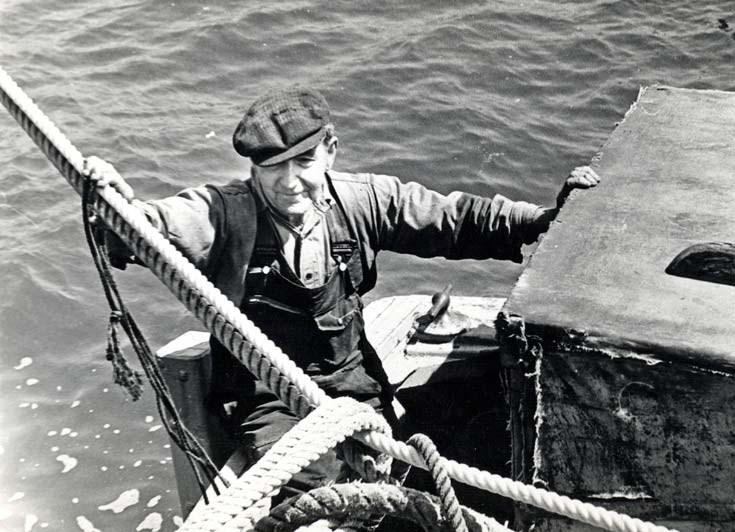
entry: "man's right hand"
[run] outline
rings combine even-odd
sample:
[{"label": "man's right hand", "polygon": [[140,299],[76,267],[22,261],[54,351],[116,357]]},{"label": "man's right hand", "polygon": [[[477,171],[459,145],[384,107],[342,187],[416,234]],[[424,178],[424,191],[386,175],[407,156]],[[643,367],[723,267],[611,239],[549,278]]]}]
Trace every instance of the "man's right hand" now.
[{"label": "man's right hand", "polygon": [[107,186],[111,186],[129,202],[133,200],[134,196],[134,190],[125,181],[112,164],[96,156],[86,157],[84,161],[83,175],[96,183],[97,188],[103,188]]}]

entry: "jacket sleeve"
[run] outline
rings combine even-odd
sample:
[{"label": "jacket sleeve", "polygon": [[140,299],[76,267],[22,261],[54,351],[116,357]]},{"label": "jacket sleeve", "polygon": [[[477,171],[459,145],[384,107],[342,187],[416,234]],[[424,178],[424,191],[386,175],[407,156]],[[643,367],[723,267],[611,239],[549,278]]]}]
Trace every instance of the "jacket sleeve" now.
[{"label": "jacket sleeve", "polygon": [[543,209],[531,203],[512,201],[500,195],[489,198],[458,192],[443,195],[414,182],[402,183],[393,176],[373,175],[372,180],[379,248],[402,253],[409,253],[424,257],[442,256],[451,259],[502,259],[522,262],[521,246],[535,241],[539,233],[536,221]]},{"label": "jacket sleeve", "polygon": [[176,248],[200,270],[207,273],[216,259],[221,246],[219,239],[223,232],[225,220],[224,204],[220,196],[213,187],[202,186],[186,189],[174,196],[162,199],[138,203],[148,219]]}]

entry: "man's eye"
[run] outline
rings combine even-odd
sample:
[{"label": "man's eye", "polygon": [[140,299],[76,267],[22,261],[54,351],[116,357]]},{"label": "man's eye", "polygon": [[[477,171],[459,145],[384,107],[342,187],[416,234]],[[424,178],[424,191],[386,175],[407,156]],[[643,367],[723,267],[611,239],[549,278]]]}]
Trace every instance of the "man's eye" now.
[{"label": "man's eye", "polygon": [[305,157],[299,157],[297,158],[297,162],[302,165],[306,166],[310,165],[314,163],[316,159],[313,157],[303,156]]}]

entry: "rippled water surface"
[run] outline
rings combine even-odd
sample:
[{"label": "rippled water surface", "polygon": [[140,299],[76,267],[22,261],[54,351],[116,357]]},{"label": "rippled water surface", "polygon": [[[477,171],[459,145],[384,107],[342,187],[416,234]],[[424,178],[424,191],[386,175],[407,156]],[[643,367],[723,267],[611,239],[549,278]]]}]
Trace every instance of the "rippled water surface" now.
[{"label": "rippled water surface", "polygon": [[[539,203],[551,203],[568,170],[591,159],[634,100],[640,86],[660,83],[674,86],[734,90],[735,18],[731,2],[652,1],[529,2],[239,2],[3,0],[0,4],[0,63],[85,154],[96,154],[113,162],[142,198],[160,197],[201,182],[223,183],[246,173],[247,165],[231,148],[231,132],[248,103],[267,88],[298,82],[318,87],[330,101],[340,140],[339,169],[391,173],[447,192],[456,188],[483,195],[498,193]],[[83,238],[77,197],[10,117],[0,111],[0,481],[0,530],[174,530],[179,513],[165,436],[148,387],[143,400],[133,404],[112,382],[104,352],[107,310]],[[453,263],[387,255],[380,260],[381,282],[368,299],[396,293],[431,292],[451,281],[457,294],[506,295],[522,267],[510,264],[472,261]],[[154,348],[196,324],[147,271],[135,270],[119,275],[126,297]]]}]

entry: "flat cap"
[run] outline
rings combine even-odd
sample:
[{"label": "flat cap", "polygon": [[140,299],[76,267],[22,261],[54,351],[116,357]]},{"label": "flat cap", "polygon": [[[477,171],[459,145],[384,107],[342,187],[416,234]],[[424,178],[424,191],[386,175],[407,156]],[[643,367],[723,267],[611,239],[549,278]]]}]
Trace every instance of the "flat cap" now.
[{"label": "flat cap", "polygon": [[254,163],[260,166],[274,165],[307,151],[318,145],[324,138],[327,125],[330,121],[329,107],[324,97],[315,90],[303,87],[294,87],[268,93],[255,101],[239,123],[233,135],[233,146],[240,155],[251,158]]}]

